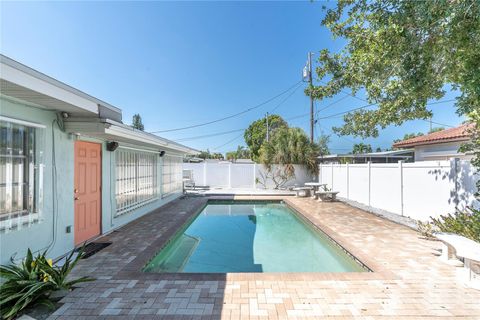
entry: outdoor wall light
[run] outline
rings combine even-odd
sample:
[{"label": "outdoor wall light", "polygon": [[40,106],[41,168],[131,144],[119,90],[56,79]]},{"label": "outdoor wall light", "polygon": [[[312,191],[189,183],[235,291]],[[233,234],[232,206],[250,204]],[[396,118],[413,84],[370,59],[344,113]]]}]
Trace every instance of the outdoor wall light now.
[{"label": "outdoor wall light", "polygon": [[164,152],[163,150],[159,152],[159,156],[162,157],[165,155],[165,150]]},{"label": "outdoor wall light", "polygon": [[106,147],[106,148],[108,151],[112,151],[112,152],[116,150],[118,148],[119,144],[118,142],[112,141],[111,142],[107,142]]}]

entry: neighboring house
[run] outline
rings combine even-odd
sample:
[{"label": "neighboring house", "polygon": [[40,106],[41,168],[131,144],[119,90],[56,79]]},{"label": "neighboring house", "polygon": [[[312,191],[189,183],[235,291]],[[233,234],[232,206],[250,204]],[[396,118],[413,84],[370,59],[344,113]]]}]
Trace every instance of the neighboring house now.
[{"label": "neighboring house", "polygon": [[122,226],[182,195],[182,162],[185,155],[197,155],[198,151],[123,124],[121,110],[0,54],[0,143],[0,263],[7,263],[11,257],[18,259],[23,257],[28,247],[34,251],[48,250],[48,257],[59,257],[85,242]]},{"label": "neighboring house", "polygon": [[447,160],[453,158],[459,158],[465,160],[469,160],[474,156],[471,154],[467,154],[459,152],[459,149],[462,144],[470,140],[470,135],[469,131],[473,124],[465,124],[458,127],[452,128],[405,140],[398,142],[393,145],[394,148],[414,148],[415,152],[415,161],[442,160]]},{"label": "neighboring house", "polygon": [[245,159],[239,158],[241,159],[236,159],[232,160],[232,163],[245,164],[251,164],[255,163],[253,160],[249,159]]},{"label": "neighboring house", "polygon": [[203,158],[193,157],[189,157],[185,159],[184,158],[184,162],[191,163],[199,163],[204,162],[204,159]]},{"label": "neighboring house", "polygon": [[373,163],[395,163],[401,160],[405,162],[412,162],[414,157],[413,153],[413,149],[409,149],[405,150],[400,150],[377,152],[358,154],[335,154],[323,156],[318,157],[319,162],[324,164],[329,163],[356,163],[358,164],[370,162]]}]

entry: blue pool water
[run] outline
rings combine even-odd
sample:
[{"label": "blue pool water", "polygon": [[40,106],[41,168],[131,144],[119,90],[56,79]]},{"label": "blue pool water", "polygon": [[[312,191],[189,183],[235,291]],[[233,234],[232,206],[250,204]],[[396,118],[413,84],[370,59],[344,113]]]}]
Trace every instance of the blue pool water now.
[{"label": "blue pool water", "polygon": [[229,202],[210,202],[191,223],[177,234],[143,269],[147,272],[221,273],[234,272],[361,272],[366,270],[345,252],[322,233],[315,230],[302,221],[285,204],[266,202],[247,202],[233,201]]}]

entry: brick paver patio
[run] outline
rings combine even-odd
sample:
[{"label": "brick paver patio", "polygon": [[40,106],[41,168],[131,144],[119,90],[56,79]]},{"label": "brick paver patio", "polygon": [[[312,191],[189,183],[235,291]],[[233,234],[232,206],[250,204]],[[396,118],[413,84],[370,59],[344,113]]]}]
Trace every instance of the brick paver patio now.
[{"label": "brick paver patio", "polygon": [[327,233],[374,271],[369,273],[287,274],[228,274],[224,275],[152,274],[142,273],[140,269],[145,263],[176,230],[205,204],[208,197],[179,199],[155,211],[104,237],[99,241],[112,241],[113,244],[91,257],[81,261],[74,275],[89,275],[98,278],[95,282],[88,283],[70,293],[63,301],[63,305],[49,319],[280,319],[284,318],[299,319],[426,319],[443,318],[480,319],[480,291],[466,288],[456,276],[457,268],[442,262],[438,256],[441,243],[422,239],[418,233],[410,229],[341,203],[323,203],[310,199],[286,197],[286,202]]}]

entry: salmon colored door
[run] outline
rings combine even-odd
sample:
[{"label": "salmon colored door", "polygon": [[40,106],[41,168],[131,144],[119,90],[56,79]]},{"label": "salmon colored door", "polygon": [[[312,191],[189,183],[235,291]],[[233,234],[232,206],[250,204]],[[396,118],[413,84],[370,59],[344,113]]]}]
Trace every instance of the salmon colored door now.
[{"label": "salmon colored door", "polygon": [[76,141],[75,144],[74,200],[75,206],[74,236],[75,246],[100,234],[101,230],[101,144],[80,141]]}]

